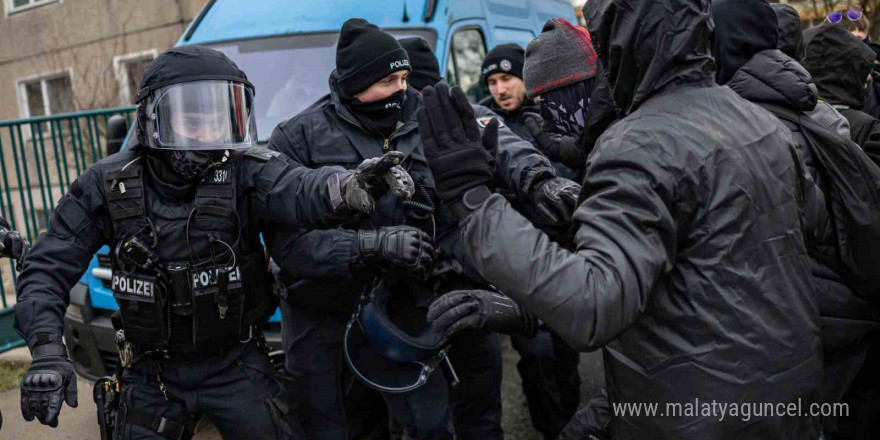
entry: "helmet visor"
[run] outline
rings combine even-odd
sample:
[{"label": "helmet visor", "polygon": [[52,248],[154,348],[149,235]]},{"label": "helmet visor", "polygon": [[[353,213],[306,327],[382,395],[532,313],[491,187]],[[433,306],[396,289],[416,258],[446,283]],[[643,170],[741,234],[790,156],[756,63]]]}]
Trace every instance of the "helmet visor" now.
[{"label": "helmet visor", "polygon": [[256,126],[253,114],[253,89],[243,84],[234,82],[210,80],[176,84],[159,89],[154,93],[149,115],[151,121],[147,124],[153,147],[165,149],[194,150],[207,150],[245,148],[255,145],[257,140]]}]

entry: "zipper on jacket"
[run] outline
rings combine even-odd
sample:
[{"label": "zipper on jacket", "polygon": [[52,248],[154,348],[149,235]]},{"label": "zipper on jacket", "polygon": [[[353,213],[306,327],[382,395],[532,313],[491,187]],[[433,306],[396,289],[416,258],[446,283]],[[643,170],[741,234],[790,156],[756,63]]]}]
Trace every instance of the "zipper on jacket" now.
[{"label": "zipper on jacket", "polygon": [[389,148],[389,139],[391,138],[385,138],[384,141],[383,148],[383,152],[388,152]]}]

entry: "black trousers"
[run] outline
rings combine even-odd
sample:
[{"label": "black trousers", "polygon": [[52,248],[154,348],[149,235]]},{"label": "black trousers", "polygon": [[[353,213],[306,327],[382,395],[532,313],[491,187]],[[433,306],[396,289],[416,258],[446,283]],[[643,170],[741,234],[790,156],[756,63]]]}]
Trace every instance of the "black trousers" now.
[{"label": "black trousers", "polygon": [[548,329],[541,329],[535,338],[511,337],[513,347],[520,354],[521,358],[517,365],[533,426],[541,433],[545,440],[554,440],[567,424],[578,408],[580,397],[579,393],[580,381],[578,369],[579,353]]},{"label": "black trousers", "polygon": [[297,439],[304,438],[297,421],[293,418],[286,392],[277,378],[266,353],[260,349],[255,341],[240,343],[223,353],[195,360],[169,359],[141,361],[123,370],[121,383],[122,403],[119,414],[122,419],[117,424],[117,439],[134,440],[148,439],[163,440],[173,436],[176,430],[189,426],[190,430],[194,420],[203,415],[211,419],[225,440],[248,439]]}]

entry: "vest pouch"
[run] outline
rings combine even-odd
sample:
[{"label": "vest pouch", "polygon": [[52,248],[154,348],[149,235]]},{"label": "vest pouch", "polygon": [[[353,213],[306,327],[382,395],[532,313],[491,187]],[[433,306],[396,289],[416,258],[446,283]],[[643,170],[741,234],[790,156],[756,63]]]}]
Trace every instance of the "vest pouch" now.
[{"label": "vest pouch", "polygon": [[193,328],[193,344],[199,349],[213,350],[228,347],[239,340],[242,324],[242,309],[243,293],[241,272],[238,266],[219,265],[191,269],[192,279]]},{"label": "vest pouch", "polygon": [[111,283],[113,294],[118,304],[122,319],[122,325],[126,340],[142,350],[166,348],[170,331],[168,327],[168,310],[165,303],[165,295],[156,277],[137,273],[125,274],[115,270]]}]

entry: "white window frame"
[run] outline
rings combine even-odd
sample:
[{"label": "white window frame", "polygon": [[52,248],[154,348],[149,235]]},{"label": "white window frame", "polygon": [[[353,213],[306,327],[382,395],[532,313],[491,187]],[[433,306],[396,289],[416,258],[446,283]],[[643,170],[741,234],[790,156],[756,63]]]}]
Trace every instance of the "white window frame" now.
[{"label": "white window frame", "polygon": [[29,0],[32,2],[30,4],[23,6],[19,6],[17,7],[13,6],[13,0],[4,0],[4,6],[5,14],[7,17],[14,14],[43,6],[50,4],[57,3],[63,3],[63,0]]},{"label": "white window frame", "polygon": [[114,56],[113,61],[114,74],[119,87],[119,98],[122,105],[130,105],[133,97],[137,90],[132,91],[129,87],[129,83],[128,72],[125,68],[125,63],[131,61],[140,60],[149,58],[154,59],[158,56],[158,52],[156,48],[152,49]]},{"label": "white window frame", "polygon": [[[41,85],[41,91],[45,113],[44,117],[52,115],[49,100],[49,95],[47,92],[47,80],[68,76],[70,80],[71,88],[73,88],[75,83],[74,78],[74,72],[73,68],[69,68],[51,72],[46,72],[17,79],[15,81],[20,113],[24,119],[32,117],[28,102],[26,87],[27,84],[39,81]],[[25,136],[30,139],[32,135],[29,125],[24,127],[26,134]]]}]

